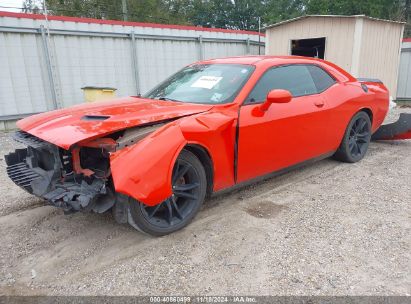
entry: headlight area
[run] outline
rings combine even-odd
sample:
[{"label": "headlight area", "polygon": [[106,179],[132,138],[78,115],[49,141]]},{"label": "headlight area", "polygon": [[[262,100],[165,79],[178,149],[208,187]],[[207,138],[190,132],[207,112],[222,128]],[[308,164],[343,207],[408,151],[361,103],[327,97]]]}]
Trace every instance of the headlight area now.
[{"label": "headlight area", "polygon": [[77,144],[69,150],[65,150],[23,131],[17,131],[13,136],[15,140],[27,147],[23,149],[18,149],[5,156],[8,175],[13,182],[28,192],[44,199],[54,206],[62,208],[67,213],[79,211],[90,211],[102,213],[110,209],[115,203],[118,198],[115,192],[110,171],[110,153],[114,152],[135,144],[165,124],[157,124],[152,126],[138,127],[121,131],[99,138]]}]

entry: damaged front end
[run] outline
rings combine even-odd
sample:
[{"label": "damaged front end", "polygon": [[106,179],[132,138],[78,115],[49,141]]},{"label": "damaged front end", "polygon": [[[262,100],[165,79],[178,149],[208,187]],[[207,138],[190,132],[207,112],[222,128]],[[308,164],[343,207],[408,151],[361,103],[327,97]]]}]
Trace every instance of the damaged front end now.
[{"label": "damaged front end", "polygon": [[[67,213],[79,211],[92,211],[98,213],[102,213],[117,205],[124,208],[123,202],[128,200],[126,196],[115,191],[114,183],[110,165],[110,158],[112,154],[136,144],[151,133],[165,125],[165,121],[154,124],[136,127],[118,131],[105,136],[76,143],[68,150],[43,140],[27,132],[21,130],[14,133],[13,138],[18,142],[26,147],[14,151],[5,156],[8,176],[13,182],[28,192],[46,200],[51,204],[62,209]],[[123,222],[124,220],[115,216],[116,220]]]},{"label": "damaged front end", "polygon": [[115,198],[110,175],[108,152],[103,148],[77,147],[69,151],[65,150],[23,131],[17,131],[13,136],[15,140],[28,147],[19,149],[5,156],[7,167],[7,174],[13,182],[28,192],[45,199],[51,204],[62,209],[68,213],[79,211],[94,211],[98,213],[105,212],[113,206]]}]

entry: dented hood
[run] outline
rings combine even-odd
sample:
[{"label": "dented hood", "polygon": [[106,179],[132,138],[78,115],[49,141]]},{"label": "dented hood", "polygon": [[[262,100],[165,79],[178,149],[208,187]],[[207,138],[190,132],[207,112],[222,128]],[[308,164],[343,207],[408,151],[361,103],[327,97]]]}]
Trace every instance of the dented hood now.
[{"label": "dented hood", "polygon": [[65,109],[57,110],[28,117],[17,122],[17,126],[24,131],[63,148],[68,149],[74,144],[87,139],[91,139],[124,129],[145,124],[191,115],[206,111],[213,107],[210,105],[206,105],[168,101],[164,101],[131,97],[120,99],[80,105]]}]

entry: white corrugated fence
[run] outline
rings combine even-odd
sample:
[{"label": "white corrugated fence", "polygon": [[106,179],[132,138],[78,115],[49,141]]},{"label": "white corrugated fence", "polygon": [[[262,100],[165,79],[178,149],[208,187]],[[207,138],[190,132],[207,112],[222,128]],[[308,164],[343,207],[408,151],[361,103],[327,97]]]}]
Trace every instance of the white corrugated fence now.
[{"label": "white corrugated fence", "polygon": [[62,17],[50,17],[47,22],[43,16],[0,12],[0,121],[14,119],[26,115],[69,106],[84,102],[82,87],[89,86],[114,87],[118,96],[134,95],[145,92],[170,75],[188,64],[203,59],[250,54],[264,53],[264,37],[259,37],[258,33],[251,32],[162,25]]}]

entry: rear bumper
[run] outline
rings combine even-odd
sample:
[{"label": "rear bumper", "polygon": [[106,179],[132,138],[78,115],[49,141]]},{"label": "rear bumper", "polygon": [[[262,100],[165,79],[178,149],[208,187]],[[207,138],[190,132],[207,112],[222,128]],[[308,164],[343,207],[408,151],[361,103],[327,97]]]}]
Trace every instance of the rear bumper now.
[{"label": "rear bumper", "polygon": [[411,113],[401,113],[399,118],[396,122],[389,124],[381,126],[372,136],[372,140],[392,140],[411,139]]}]

